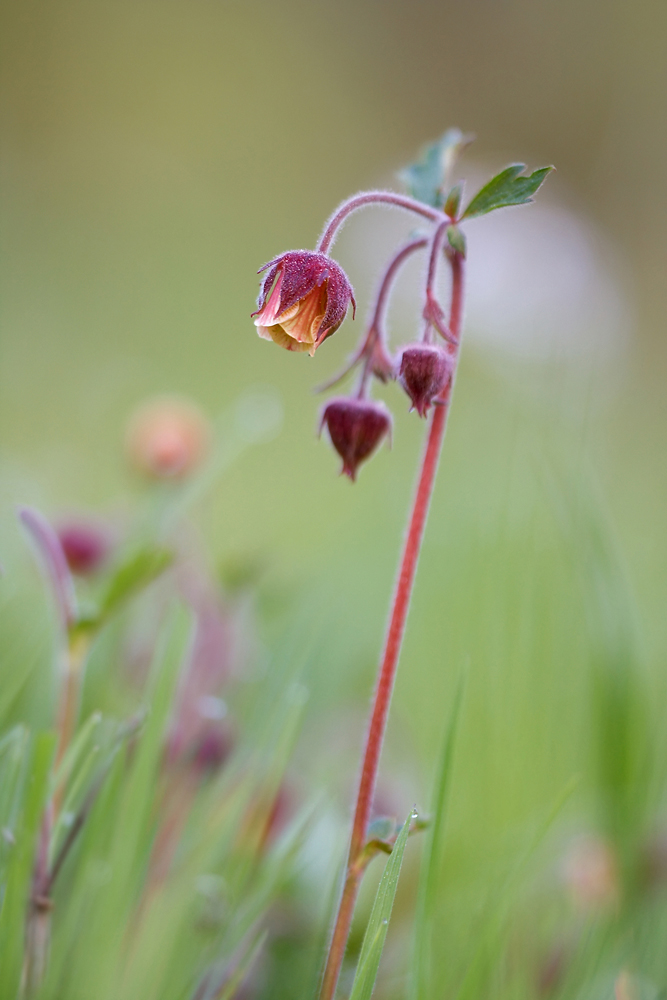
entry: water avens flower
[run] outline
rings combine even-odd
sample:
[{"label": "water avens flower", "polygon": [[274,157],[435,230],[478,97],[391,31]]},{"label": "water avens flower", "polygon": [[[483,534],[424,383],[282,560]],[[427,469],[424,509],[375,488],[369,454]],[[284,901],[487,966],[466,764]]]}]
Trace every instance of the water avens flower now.
[{"label": "water avens flower", "polygon": [[415,343],[404,348],[401,354],[398,369],[398,380],[412,401],[412,405],[421,417],[425,416],[433,401],[443,390],[451,377],[455,362],[451,355],[438,346],[424,343]]},{"label": "water avens flower", "polygon": [[320,430],[326,424],[332,444],[343,461],[342,472],[354,482],[358,466],[372,454],[385,436],[390,433],[392,424],[391,416],[383,404],[371,400],[339,397],[331,400],[325,407],[321,415]]},{"label": "water avens flower", "polygon": [[210,430],[207,420],[196,405],[187,400],[176,397],[165,397],[151,401],[138,409],[130,420],[126,437],[126,451],[130,462],[136,470],[149,478],[167,480],[178,480],[185,477],[201,465],[209,450],[210,442]]},{"label": "water avens flower", "polygon": [[353,290],[342,268],[324,253],[301,250],[287,252],[265,265],[261,270],[269,269],[263,282],[258,302],[258,309],[253,315],[259,336],[292,351],[309,352],[312,357],[319,345],[340,327],[350,304],[355,308]]}]

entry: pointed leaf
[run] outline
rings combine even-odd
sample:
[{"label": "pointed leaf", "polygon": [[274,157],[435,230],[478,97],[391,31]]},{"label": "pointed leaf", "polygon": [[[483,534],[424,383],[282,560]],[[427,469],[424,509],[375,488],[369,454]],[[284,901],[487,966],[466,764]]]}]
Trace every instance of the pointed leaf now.
[{"label": "pointed leaf", "polygon": [[463,194],[463,181],[462,183],[457,184],[449,191],[444,204],[444,210],[446,215],[453,219],[456,219],[458,215]]},{"label": "pointed leaf", "polygon": [[462,218],[470,218],[482,215],[499,208],[530,203],[533,196],[541,185],[549,172],[554,168],[549,166],[538,169],[528,176],[520,176],[525,168],[525,164],[513,164],[506,168],[488,182],[475,196],[471,201],[463,214]]},{"label": "pointed leaf", "polygon": [[432,826],[428,833],[421,866],[414,932],[414,946],[410,996],[415,1000],[420,1000],[430,994],[433,940],[432,932],[438,891],[438,875],[442,857],[454,754],[466,674],[462,672],[459,679],[449,720],[443,741],[436,779],[434,793]]},{"label": "pointed leaf", "polygon": [[104,618],[111,613],[132,596],[146,587],[172,564],[173,553],[162,546],[148,545],[135,551],[118,565],[109,582],[100,602],[100,616]]},{"label": "pointed leaf", "polygon": [[411,822],[417,815],[412,810],[404,824],[385,866],[366,930],[353,985],[349,1000],[370,1000],[374,987],[393,906],[405,848],[409,833]]},{"label": "pointed leaf", "polygon": [[455,161],[460,152],[471,142],[473,137],[463,134],[458,128],[451,128],[439,140],[426,147],[421,161],[406,168],[399,175],[406,185],[412,197],[434,207],[442,207],[446,197],[444,190]]}]

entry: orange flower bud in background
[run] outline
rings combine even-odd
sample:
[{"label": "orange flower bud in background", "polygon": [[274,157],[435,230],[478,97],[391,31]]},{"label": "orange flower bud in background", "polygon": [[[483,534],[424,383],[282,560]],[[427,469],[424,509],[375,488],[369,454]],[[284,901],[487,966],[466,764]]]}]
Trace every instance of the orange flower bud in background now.
[{"label": "orange flower bud in background", "polygon": [[126,453],[131,465],[145,476],[157,479],[182,479],[202,464],[210,448],[210,430],[208,422],[198,407],[190,401],[177,397],[163,397],[151,401],[142,406],[134,413],[129,422],[126,437]]},{"label": "orange flower bud in background", "polygon": [[290,251],[268,263],[261,270],[270,269],[263,282],[258,302],[259,309],[252,314],[260,337],[271,340],[290,351],[309,352],[311,357],[322,341],[335,332],[344,320],[349,304],[355,305],[351,286],[342,268],[325,254],[309,251]]}]

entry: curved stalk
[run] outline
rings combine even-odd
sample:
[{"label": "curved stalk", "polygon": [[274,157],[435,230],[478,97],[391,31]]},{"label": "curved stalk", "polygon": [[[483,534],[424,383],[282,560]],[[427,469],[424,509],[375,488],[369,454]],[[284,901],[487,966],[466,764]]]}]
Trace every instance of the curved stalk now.
[{"label": "curved stalk", "polygon": [[391,191],[363,192],[352,197],[342,204],[334,213],[326,225],[317,247],[317,251],[321,253],[328,253],[342,224],[350,214],[368,205],[377,204],[384,204],[405,209],[433,222],[441,222],[447,218],[442,212],[412,198]]},{"label": "curved stalk", "polygon": [[423,337],[424,342],[428,343],[430,339],[430,330],[434,327],[449,344],[455,345],[458,340],[458,336],[454,334],[445,321],[444,314],[437,299],[435,288],[439,260],[446,232],[451,222],[447,221],[440,224],[436,229],[432,239],[425,294],[426,301],[424,307],[423,316],[426,322]]},{"label": "curved stalk", "polygon": [[[411,514],[391,609],[390,620],[376,686],[366,740],[357,796],[347,864],[347,870],[322,981],[320,1000],[333,1000],[344,956],[357,895],[364,867],[363,861],[382,748],[396,672],[422,540],[445,430],[453,381],[453,377],[434,407]],[[451,256],[452,284],[450,328],[458,343],[462,324],[464,262],[459,253]]]},{"label": "curved stalk", "polygon": [[385,346],[383,328],[390,293],[400,268],[410,255],[428,245],[428,239],[425,237],[412,240],[403,246],[392,258],[388,264],[380,283],[371,315],[371,320],[362,343],[343,370],[325,383],[318,386],[315,391],[319,394],[332,388],[339,382],[354,368],[365,355],[371,356],[374,341],[380,340],[384,352]]}]

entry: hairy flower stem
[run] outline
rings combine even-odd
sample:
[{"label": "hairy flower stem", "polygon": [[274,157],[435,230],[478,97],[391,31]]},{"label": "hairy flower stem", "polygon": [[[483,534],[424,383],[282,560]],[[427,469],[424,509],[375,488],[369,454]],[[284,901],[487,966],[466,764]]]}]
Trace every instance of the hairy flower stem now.
[{"label": "hairy flower stem", "polygon": [[346,376],[359,362],[362,358],[366,357],[366,368],[374,359],[374,354],[377,350],[389,371],[391,367],[391,359],[387,351],[384,329],[385,316],[391,291],[401,266],[414,252],[427,246],[429,240],[425,237],[413,240],[402,247],[391,259],[382,278],[371,315],[371,320],[365,336],[349,362],[340,372],[317,388],[316,392],[323,392],[332,388]]},{"label": "hairy flower stem", "polygon": [[317,246],[317,252],[328,254],[340,227],[350,214],[364,207],[374,204],[382,204],[402,208],[417,214],[432,222],[442,222],[448,219],[442,212],[423,203],[404,195],[389,191],[371,191],[358,194],[349,199],[340,206],[328,222]]},{"label": "hairy flower stem", "polygon": [[[359,783],[344,885],[330,943],[320,994],[320,1000],[333,1000],[345,952],[357,894],[365,866],[364,850],[368,837],[368,831],[382,748],[396,672],[424,530],[445,432],[453,381],[453,377],[434,407],[409,523],[392,604],[388,630],[374,696]],[[460,254],[453,252],[450,257],[452,272],[452,292],[449,327],[456,340],[460,340],[463,306],[463,282],[464,262]]]}]

